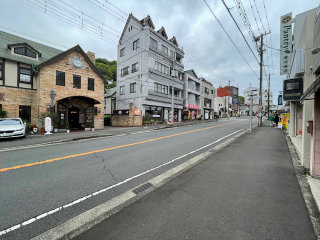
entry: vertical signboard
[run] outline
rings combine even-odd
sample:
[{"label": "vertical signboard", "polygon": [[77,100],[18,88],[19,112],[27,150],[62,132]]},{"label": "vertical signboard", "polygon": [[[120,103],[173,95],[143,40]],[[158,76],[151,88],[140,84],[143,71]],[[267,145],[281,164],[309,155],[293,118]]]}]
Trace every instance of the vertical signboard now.
[{"label": "vertical signboard", "polygon": [[291,47],[292,43],[292,13],[288,13],[288,14],[281,16],[280,23],[280,75],[282,75],[289,74],[290,64]]},{"label": "vertical signboard", "polygon": [[280,105],[281,107],[282,103],[282,95],[279,95],[278,98],[278,105]]}]

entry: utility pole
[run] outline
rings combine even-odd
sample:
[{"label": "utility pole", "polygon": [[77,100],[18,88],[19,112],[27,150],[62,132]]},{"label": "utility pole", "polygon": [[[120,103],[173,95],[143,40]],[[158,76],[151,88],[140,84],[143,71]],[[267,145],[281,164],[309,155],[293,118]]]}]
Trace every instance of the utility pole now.
[{"label": "utility pole", "polygon": [[259,41],[260,39],[260,46],[259,50],[260,60],[260,76],[259,93],[259,122],[258,124],[261,128],[262,124],[262,90],[263,72],[263,36],[269,34],[270,34],[270,30],[268,33],[261,34],[260,37],[255,38],[255,41]]},{"label": "utility pole", "polygon": [[171,122],[173,125],[174,119],[174,85],[172,85],[172,97],[171,112]]},{"label": "utility pole", "polygon": [[270,75],[269,73],[268,84],[268,96],[267,101],[268,101],[267,105],[268,113],[267,112],[268,119],[269,121],[270,109],[270,105],[269,101],[270,95]]},{"label": "utility pole", "polygon": [[259,125],[261,128],[262,124],[262,92],[263,70],[263,34],[261,34],[260,37],[260,52],[259,50],[260,56],[260,76],[259,93]]},{"label": "utility pole", "polygon": [[252,110],[253,105],[252,107],[253,103],[253,96],[251,90],[250,91],[250,134],[252,131],[252,112],[253,108]]},{"label": "utility pole", "polygon": [[[228,103],[228,115],[230,118],[229,109],[229,101],[231,93],[230,90],[230,80],[228,81],[229,83],[229,87],[228,91],[229,89]],[[231,102],[232,104],[232,101]]]}]

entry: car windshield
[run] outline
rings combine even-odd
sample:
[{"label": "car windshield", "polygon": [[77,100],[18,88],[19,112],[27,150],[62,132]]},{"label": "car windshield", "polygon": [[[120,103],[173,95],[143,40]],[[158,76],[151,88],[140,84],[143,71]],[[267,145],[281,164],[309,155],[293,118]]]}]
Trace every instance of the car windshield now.
[{"label": "car windshield", "polygon": [[17,125],[21,124],[20,120],[18,119],[0,119],[0,125]]}]

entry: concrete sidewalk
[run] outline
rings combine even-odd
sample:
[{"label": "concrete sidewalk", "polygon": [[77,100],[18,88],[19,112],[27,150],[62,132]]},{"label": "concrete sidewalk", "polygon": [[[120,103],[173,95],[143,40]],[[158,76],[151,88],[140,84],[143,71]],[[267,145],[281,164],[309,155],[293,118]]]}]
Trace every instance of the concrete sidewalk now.
[{"label": "concrete sidewalk", "polygon": [[77,239],[140,239],[245,239],[274,239],[303,240],[316,239],[310,218],[293,167],[286,140],[282,130],[270,127],[254,128],[253,134],[246,134],[222,150],[214,154],[196,166],[117,213],[76,238]]}]

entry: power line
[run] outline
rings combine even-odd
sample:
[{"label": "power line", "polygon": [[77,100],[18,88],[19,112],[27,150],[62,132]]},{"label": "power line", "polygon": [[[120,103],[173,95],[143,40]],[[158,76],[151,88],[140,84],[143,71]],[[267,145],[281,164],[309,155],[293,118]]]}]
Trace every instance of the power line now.
[{"label": "power line", "polygon": [[250,6],[255,20],[255,24],[256,23],[259,34],[260,36],[261,33],[258,23],[256,16],[254,12],[253,6],[251,0],[249,0]]},{"label": "power line", "polygon": [[[266,1],[262,0],[263,2],[264,9],[266,18],[269,31],[271,32],[271,30],[268,17],[266,8],[265,3],[265,2]],[[274,63],[273,62],[273,53],[272,46],[272,42],[271,33],[270,35],[270,41],[271,49],[270,47],[271,51],[270,49],[271,56],[271,60],[272,64],[272,67]],[[273,76],[274,74],[274,68],[273,70]]]},{"label": "power line", "polygon": [[214,13],[210,6],[207,2],[206,0],[203,0],[212,14],[219,24],[224,31],[227,35],[230,40],[239,53],[245,61],[251,70],[257,78],[259,81],[259,78],[252,68],[250,64],[249,64],[247,60],[244,56],[240,50],[234,42],[231,37],[226,30],[222,24]]},{"label": "power line", "polygon": [[251,37],[252,42],[255,44],[257,50],[258,50],[258,46],[256,41],[255,40],[255,36],[250,23],[249,18],[248,18],[246,13],[245,8],[244,8],[241,0],[234,0],[234,2],[238,11],[239,14],[246,28],[248,33]]},{"label": "power line", "polygon": [[257,58],[252,49],[247,41],[247,39],[245,37],[238,24],[231,13],[230,10],[226,4],[224,0],[221,0],[228,12],[230,16],[234,22],[242,36],[247,45],[251,52],[258,64],[259,64],[259,62]]},{"label": "power line", "polygon": [[266,31],[261,19],[260,14],[257,7],[256,2],[257,1],[253,0],[255,6],[258,16],[259,19],[261,24],[264,31],[265,33]]}]

